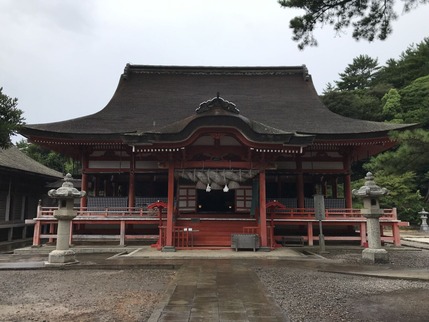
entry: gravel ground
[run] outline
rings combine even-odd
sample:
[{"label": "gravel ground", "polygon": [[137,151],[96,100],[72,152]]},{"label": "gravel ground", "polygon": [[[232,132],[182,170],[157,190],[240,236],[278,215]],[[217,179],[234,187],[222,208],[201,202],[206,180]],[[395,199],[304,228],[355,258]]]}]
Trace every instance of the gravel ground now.
[{"label": "gravel ground", "polygon": [[[176,271],[172,269],[135,269],[105,270],[100,269],[4,271],[0,271],[0,321],[146,321],[165,294],[168,283],[174,278]],[[345,275],[320,271],[321,267],[317,261],[252,261],[252,266],[269,293],[290,318],[290,322],[309,321],[390,321],[428,321],[429,283],[425,282]],[[421,251],[389,251],[392,268],[429,268],[429,250]],[[337,249],[324,256],[337,262],[360,266],[361,250],[343,250]]]},{"label": "gravel ground", "polygon": [[[345,321],[423,321],[429,321],[429,312],[426,307],[429,302],[429,283],[425,282],[368,277],[322,272],[315,267],[304,265],[289,265],[256,265],[254,269],[267,290],[289,317],[292,322],[305,321],[324,321],[328,322]],[[429,251],[389,251],[392,268],[428,269],[429,265]],[[335,250],[324,256],[347,264],[361,265],[361,251],[351,251]]]},{"label": "gravel ground", "polygon": [[[424,269],[429,268],[429,250],[420,250],[422,249],[404,247],[403,250],[390,250],[387,248],[389,254],[390,264],[391,268],[401,268],[420,269]],[[338,249],[332,250],[327,254],[322,255],[326,258],[340,261],[346,263],[361,265],[361,260],[362,250],[346,250],[336,248]]]},{"label": "gravel ground", "polygon": [[164,294],[167,284],[176,273],[172,270],[136,269],[128,269],[124,270],[60,270],[4,271],[0,272],[0,321],[125,321],[146,321]]}]

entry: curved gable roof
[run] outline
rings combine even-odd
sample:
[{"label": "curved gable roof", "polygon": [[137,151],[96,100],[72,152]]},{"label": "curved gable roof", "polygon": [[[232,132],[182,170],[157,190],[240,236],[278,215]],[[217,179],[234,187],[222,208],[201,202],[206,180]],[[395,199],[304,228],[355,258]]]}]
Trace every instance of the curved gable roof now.
[{"label": "curved gable roof", "polygon": [[328,137],[359,135],[373,136],[378,133],[407,127],[411,125],[374,122],[347,118],[334,113],[327,109],[320,100],[305,66],[289,67],[188,67],[127,65],[114,95],[105,108],[94,114],[66,121],[44,124],[28,125],[22,130],[23,135],[72,136],[81,136],[90,137],[109,136],[132,132],[155,132],[190,116],[199,105],[218,92],[238,107],[241,114],[251,120],[286,133],[297,133]]},{"label": "curved gable roof", "polygon": [[299,135],[295,133],[286,132],[263,124],[256,121],[252,121],[241,115],[233,103],[224,100],[218,96],[210,101],[203,102],[197,110],[195,114],[182,120],[172,123],[159,129],[145,132],[140,132],[126,133],[123,137],[124,141],[130,144],[160,142],[181,142],[185,141],[195,134],[199,129],[216,129],[214,130],[233,128],[241,132],[247,140],[255,142],[265,142],[281,144],[300,145],[307,145],[313,143],[314,135]]}]

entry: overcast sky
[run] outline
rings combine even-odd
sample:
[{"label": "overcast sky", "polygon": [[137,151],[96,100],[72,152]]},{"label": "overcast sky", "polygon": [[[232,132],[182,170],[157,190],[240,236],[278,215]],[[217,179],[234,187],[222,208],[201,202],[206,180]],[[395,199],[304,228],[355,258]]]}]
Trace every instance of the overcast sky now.
[{"label": "overcast sky", "polygon": [[315,32],[320,46],[298,51],[296,43],[291,40],[292,33],[288,26],[289,20],[299,12],[281,8],[276,0],[157,0],[0,0],[0,86],[8,96],[17,97],[27,123],[31,124],[59,121],[86,115],[99,111],[108,103],[116,88],[119,78],[126,64],[232,66],[293,66],[306,64],[317,89],[320,94],[328,82],[338,81],[338,74],[359,55],[365,54],[378,59],[381,65],[389,58],[396,58],[411,44],[420,42],[429,35],[428,21],[429,5],[419,7],[419,9],[403,15],[393,24],[394,32],[387,41],[370,43],[352,40],[350,30],[341,35],[336,35],[330,26],[326,26]]}]

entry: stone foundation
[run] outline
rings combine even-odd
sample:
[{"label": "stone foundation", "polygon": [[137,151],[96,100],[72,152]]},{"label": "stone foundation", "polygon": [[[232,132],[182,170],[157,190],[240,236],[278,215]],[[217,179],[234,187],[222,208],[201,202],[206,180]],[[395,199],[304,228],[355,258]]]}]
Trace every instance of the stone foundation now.
[{"label": "stone foundation", "polygon": [[371,249],[367,248],[369,249],[364,249],[362,252],[362,259],[364,262],[371,263],[389,263],[389,256],[388,252],[384,249]]},{"label": "stone foundation", "polygon": [[50,252],[48,262],[45,264],[52,265],[60,265],[76,263],[78,262],[75,258],[75,253],[73,250],[69,249],[67,250],[55,250]]}]

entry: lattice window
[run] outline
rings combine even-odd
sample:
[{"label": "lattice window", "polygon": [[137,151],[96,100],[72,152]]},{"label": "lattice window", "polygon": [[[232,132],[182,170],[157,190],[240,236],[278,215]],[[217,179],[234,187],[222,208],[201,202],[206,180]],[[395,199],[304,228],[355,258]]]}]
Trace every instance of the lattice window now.
[{"label": "lattice window", "polygon": [[179,188],[178,207],[180,212],[195,212],[196,210],[196,190],[194,186],[182,186]]},{"label": "lattice window", "polygon": [[236,188],[235,199],[235,208],[236,212],[250,212],[251,207],[252,203],[252,187],[241,187],[237,189]]}]

